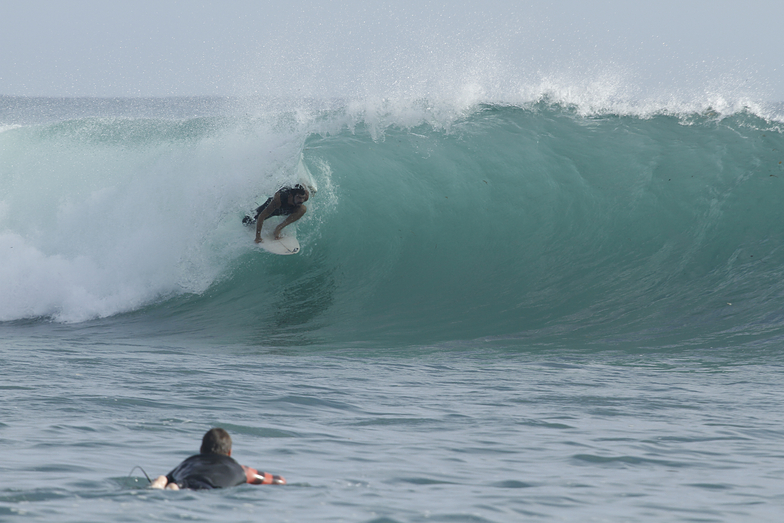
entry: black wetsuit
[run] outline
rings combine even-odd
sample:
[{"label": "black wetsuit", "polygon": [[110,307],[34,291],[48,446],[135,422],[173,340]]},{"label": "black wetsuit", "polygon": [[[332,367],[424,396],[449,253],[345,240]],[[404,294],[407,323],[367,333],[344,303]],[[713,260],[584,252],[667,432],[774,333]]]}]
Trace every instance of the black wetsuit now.
[{"label": "black wetsuit", "polygon": [[218,454],[198,454],[188,458],[181,463],[166,476],[169,483],[175,482],[180,488],[197,490],[204,489],[225,488],[239,485],[247,482],[246,474],[241,465],[229,456]]},{"label": "black wetsuit", "polygon": [[[281,204],[279,208],[272,212],[271,216],[290,215],[299,210],[302,204],[289,204],[289,196],[297,190],[288,187],[284,187],[278,191]],[[256,209],[254,217],[246,216],[243,219],[243,223],[247,225],[255,224],[260,214],[272,201],[274,196],[267,199],[267,201]]]}]

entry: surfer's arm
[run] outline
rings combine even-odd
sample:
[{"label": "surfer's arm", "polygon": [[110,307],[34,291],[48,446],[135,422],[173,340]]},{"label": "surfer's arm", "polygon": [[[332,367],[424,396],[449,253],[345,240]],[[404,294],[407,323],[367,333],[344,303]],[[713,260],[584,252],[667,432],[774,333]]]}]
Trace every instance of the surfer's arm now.
[{"label": "surfer's arm", "polygon": [[[300,219],[305,213],[307,209],[304,204],[299,206],[298,210],[290,215],[275,228],[274,235],[275,240],[280,239],[282,229]],[[257,238],[259,233],[257,231]]]},{"label": "surfer's arm", "polygon": [[286,480],[282,476],[269,474],[269,473],[258,471],[255,469],[242,465],[242,467],[246,475],[246,482],[250,484],[265,485],[272,484],[279,485],[286,484]]},{"label": "surfer's arm", "polygon": [[255,243],[262,243],[261,232],[264,220],[270,217],[274,211],[280,208],[281,204],[280,198],[280,194],[279,192],[274,195],[272,200],[262,211],[257,218],[256,229],[256,234]]}]

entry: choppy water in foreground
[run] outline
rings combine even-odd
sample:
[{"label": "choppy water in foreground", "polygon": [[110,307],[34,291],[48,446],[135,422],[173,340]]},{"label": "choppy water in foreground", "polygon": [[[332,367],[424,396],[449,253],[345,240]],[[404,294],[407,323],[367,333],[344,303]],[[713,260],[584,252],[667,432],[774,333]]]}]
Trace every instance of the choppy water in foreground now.
[{"label": "choppy water in foreground", "polygon": [[[7,480],[0,491],[0,514],[64,521],[220,520],[230,513],[233,520],[313,521],[515,521],[524,520],[609,521],[776,521],[780,515],[782,475],[781,357],[777,354],[731,350],[635,353],[618,351],[585,352],[564,350],[486,351],[471,347],[419,351],[255,350],[246,347],[194,348],[150,345],[132,346],[52,342],[3,348],[2,471]],[[144,489],[147,481],[134,466],[140,465],[151,475],[164,473],[197,449],[201,433],[211,425],[223,425],[234,437],[234,456],[242,463],[287,476],[287,487],[246,487],[214,492],[155,492]]]}]

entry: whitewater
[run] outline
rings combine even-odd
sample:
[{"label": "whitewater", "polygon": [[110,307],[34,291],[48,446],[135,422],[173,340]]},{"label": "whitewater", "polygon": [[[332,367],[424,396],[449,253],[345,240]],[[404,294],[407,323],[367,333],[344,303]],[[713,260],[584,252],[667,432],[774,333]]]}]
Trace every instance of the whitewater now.
[{"label": "whitewater", "polygon": [[[447,99],[69,98],[0,97],[0,312],[3,472],[0,517],[68,521],[218,519],[293,521],[777,521],[782,501],[782,341],[784,337],[784,105],[717,97],[682,102],[583,98],[572,91],[536,91],[503,98],[466,92]],[[137,465],[151,475],[164,474],[197,449],[202,433],[221,425],[234,436],[234,455],[241,463],[287,477],[290,485],[196,493],[150,492]],[[258,249],[240,219],[278,189],[294,182],[301,161],[319,185],[296,229],[302,249],[296,256],[275,256]]]}]

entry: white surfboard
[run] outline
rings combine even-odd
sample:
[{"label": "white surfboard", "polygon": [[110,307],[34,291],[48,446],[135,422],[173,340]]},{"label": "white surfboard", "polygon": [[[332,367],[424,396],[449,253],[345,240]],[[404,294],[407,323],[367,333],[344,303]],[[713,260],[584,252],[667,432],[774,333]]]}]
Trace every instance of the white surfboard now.
[{"label": "white surfboard", "polygon": [[[262,242],[256,245],[271,253],[281,255],[289,255],[298,253],[300,249],[299,243],[296,237],[296,229],[294,224],[288,226],[283,229],[280,240],[274,239],[274,231],[277,226],[286,217],[270,217],[264,221],[261,232]],[[252,228],[255,237],[255,227]]]},{"label": "white surfboard", "polygon": [[317,185],[312,175],[304,162],[304,153],[301,153],[297,168],[297,172],[298,182],[308,188],[311,198],[317,193],[318,189]]}]

